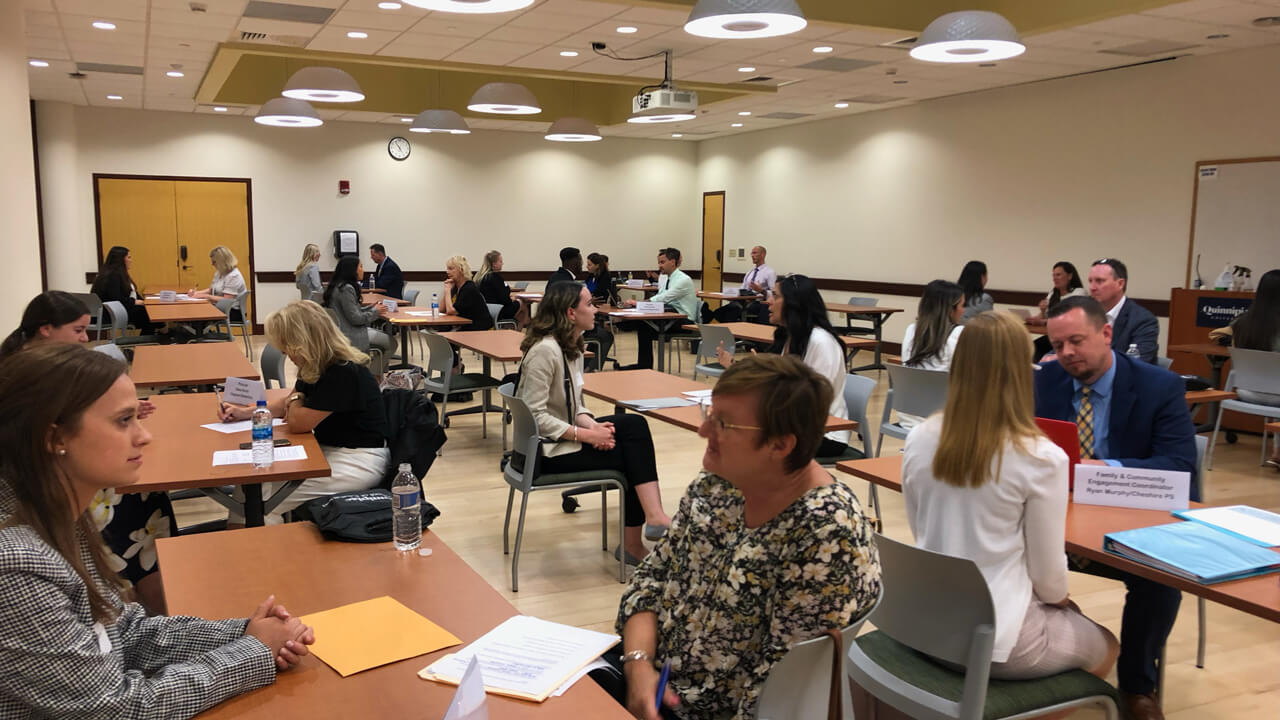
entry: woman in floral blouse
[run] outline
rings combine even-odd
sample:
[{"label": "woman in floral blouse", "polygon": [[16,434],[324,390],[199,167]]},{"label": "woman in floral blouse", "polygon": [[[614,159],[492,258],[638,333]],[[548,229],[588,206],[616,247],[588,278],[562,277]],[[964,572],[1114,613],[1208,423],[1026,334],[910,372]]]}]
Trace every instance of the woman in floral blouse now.
[{"label": "woman in floral blouse", "polygon": [[[638,568],[621,602],[617,623],[623,638],[620,657],[607,655],[622,672],[610,682],[600,670],[592,675],[638,718],[680,717],[687,720],[751,716],[765,677],[793,644],[850,624],[871,609],[880,592],[880,570],[871,527],[853,493],[814,462],[831,400],[831,385],[793,356],[758,355],[738,361],[719,379],[698,434],[708,440],[701,473],[682,500],[668,534]],[[662,710],[654,705],[660,667],[667,660],[672,668]]]}]

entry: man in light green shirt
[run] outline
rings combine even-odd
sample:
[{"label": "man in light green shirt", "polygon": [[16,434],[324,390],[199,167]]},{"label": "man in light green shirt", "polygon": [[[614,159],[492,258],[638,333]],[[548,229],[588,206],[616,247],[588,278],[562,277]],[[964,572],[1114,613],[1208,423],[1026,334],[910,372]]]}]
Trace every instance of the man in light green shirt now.
[{"label": "man in light green shirt", "polygon": [[[698,301],[695,286],[691,278],[679,269],[681,254],[677,248],[666,248],[659,251],[657,257],[660,273],[658,280],[659,292],[649,299],[654,302],[661,302],[686,316],[691,322],[697,322]],[[636,368],[651,369],[653,366],[653,342],[657,339],[658,331],[650,322],[641,322],[637,328],[639,345]],[[625,304],[629,307],[635,307],[635,300],[627,300]],[[670,321],[657,321],[669,325],[674,323]]]}]

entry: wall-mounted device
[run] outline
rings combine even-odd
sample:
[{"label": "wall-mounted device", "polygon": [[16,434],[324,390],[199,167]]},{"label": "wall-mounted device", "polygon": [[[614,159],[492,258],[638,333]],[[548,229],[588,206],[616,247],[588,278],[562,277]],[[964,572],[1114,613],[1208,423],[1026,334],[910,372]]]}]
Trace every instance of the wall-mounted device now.
[{"label": "wall-mounted device", "polygon": [[334,252],[335,258],[340,258],[350,255],[359,255],[359,243],[358,232],[353,230],[335,230],[333,233]]}]

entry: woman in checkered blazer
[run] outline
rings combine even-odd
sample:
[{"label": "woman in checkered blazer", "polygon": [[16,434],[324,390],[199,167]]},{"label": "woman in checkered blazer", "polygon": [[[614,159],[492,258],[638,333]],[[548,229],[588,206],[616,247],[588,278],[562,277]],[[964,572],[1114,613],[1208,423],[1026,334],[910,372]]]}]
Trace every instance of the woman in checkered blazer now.
[{"label": "woman in checkered blazer", "polygon": [[188,718],[236,694],[273,683],[276,672],[296,664],[314,638],[311,630],[269,598],[247,619],[212,621],[189,617],[147,617],[138,603],[122,603],[118,581],[87,509],[98,489],[131,485],[139,479],[143,449],[152,437],[137,419],[137,395],[122,363],[78,346],[48,343],[16,353],[0,362],[0,401],[10,414],[0,426],[0,669],[0,720],[24,718]]}]

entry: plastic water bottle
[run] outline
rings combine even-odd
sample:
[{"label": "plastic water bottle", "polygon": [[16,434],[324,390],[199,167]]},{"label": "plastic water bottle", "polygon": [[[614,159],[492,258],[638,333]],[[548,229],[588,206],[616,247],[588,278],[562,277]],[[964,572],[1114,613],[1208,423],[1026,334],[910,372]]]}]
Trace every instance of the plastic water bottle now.
[{"label": "plastic water bottle", "polygon": [[265,400],[258,400],[256,407],[252,415],[252,460],[254,468],[267,468],[272,467],[274,456],[273,422],[271,412],[267,409]]},{"label": "plastic water bottle", "polygon": [[1137,344],[1130,344],[1126,351],[1126,355],[1135,360],[1141,359],[1141,354]]},{"label": "plastic water bottle", "polygon": [[439,316],[439,309],[438,294],[434,293],[433,292],[432,296],[430,308],[432,317],[434,318]]},{"label": "plastic water bottle", "polygon": [[421,543],[421,494],[419,482],[413,473],[411,465],[407,463],[402,463],[391,487],[393,508],[393,536],[395,549],[399,551],[415,550]]}]

